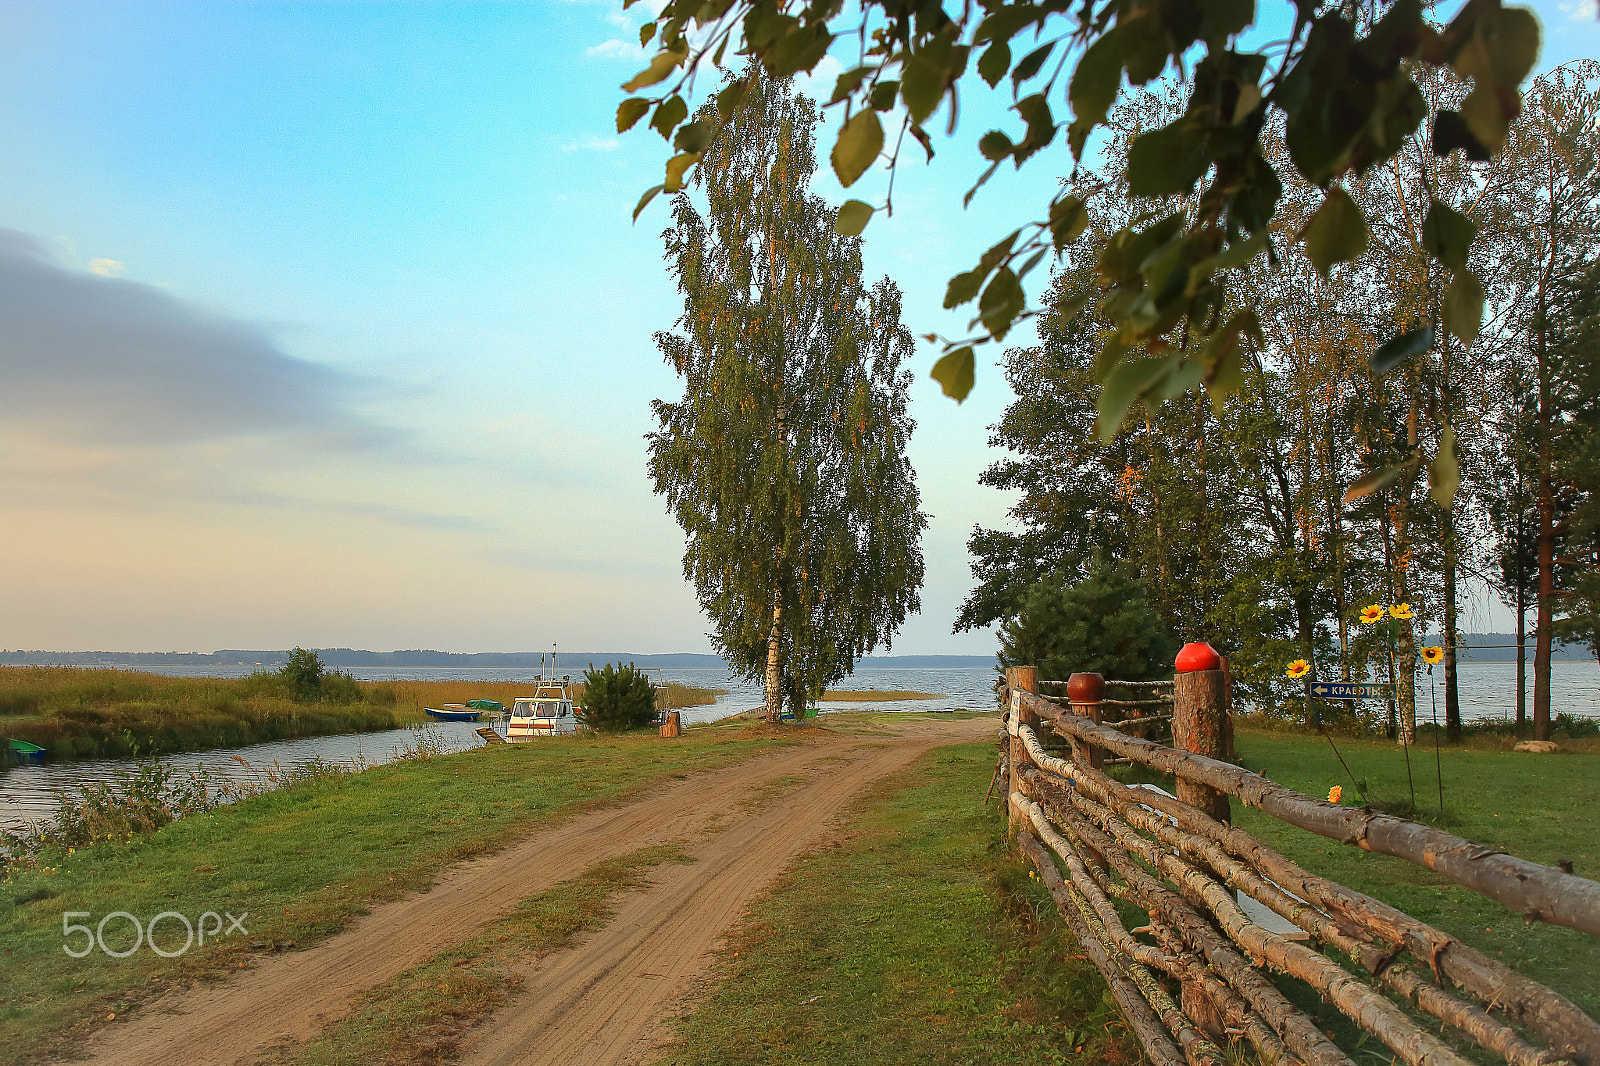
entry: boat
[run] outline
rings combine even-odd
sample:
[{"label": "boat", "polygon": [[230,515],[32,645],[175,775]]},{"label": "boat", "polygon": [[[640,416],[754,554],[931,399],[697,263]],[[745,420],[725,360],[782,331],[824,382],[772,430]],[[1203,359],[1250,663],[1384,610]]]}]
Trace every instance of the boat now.
[{"label": "boat", "polygon": [[425,713],[429,716],[438,720],[474,722],[478,720],[483,712],[481,709],[461,704],[447,704],[442,708],[424,707]]},{"label": "boat", "polygon": [[532,695],[515,697],[507,718],[507,741],[524,742],[547,737],[575,734],[578,730],[577,712],[582,709],[575,705],[570,676],[555,677],[555,653],[553,647],[547,662],[542,660],[540,673]]},{"label": "boat", "polygon": [[41,764],[45,761],[46,749],[28,742],[16,739],[9,739],[7,743],[8,749],[8,762],[19,765],[36,764]]}]

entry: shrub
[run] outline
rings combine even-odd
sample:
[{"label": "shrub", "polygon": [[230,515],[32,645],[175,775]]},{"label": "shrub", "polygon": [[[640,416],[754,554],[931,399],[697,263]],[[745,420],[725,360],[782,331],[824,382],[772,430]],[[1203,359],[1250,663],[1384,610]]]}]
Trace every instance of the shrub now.
[{"label": "shrub", "polygon": [[1108,678],[1122,680],[1148,680],[1169,676],[1176,645],[1149,605],[1142,587],[1127,568],[1096,557],[1085,579],[1069,585],[1058,578],[1042,580],[1025,594],[1019,611],[1001,626],[1000,666],[1037,665],[1041,680],[1066,680],[1073,672],[1097,672]]},{"label": "shrub", "polygon": [[317,653],[296,646],[289,654],[287,661],[280,671],[280,675],[288,685],[294,699],[301,702],[309,702],[319,697],[325,669]]},{"label": "shrub", "polygon": [[655,691],[649,677],[631,664],[624,666],[619,662],[615,668],[609,663],[602,670],[586,669],[583,698],[584,706],[576,713],[580,723],[599,732],[616,733],[651,724],[655,716]]},{"label": "shrub", "polygon": [[320,694],[322,701],[339,704],[350,704],[361,700],[362,692],[359,683],[348,673],[333,671],[322,674],[319,684]]}]

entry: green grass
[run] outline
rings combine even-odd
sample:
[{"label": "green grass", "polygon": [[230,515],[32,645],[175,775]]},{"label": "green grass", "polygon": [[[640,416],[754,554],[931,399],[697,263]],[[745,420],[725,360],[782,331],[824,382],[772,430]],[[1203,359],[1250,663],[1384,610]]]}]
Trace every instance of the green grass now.
[{"label": "green grass", "polygon": [[917,1063],[1119,1063],[1135,1059],[1099,977],[1054,916],[1053,904],[1005,847],[1005,820],[994,805],[981,805],[995,763],[992,743],[935,749],[905,772],[877,784],[850,812],[851,839],[801,861],[757,904],[719,964],[714,987],[683,1022],[661,1061],[677,1065]]},{"label": "green grass", "polygon": [[[1234,801],[1235,822],[1308,869],[1376,897],[1439,928],[1570,997],[1592,1016],[1600,1016],[1600,940],[1574,930],[1526,921],[1503,906],[1403,860],[1371,853],[1299,830]],[[1445,798],[1443,829],[1539,863],[1573,862],[1576,873],[1593,879],[1600,875],[1600,755],[1583,753],[1533,754],[1446,748],[1441,753]],[[1345,803],[1357,802],[1354,788],[1324,739],[1240,731],[1235,738],[1241,764],[1308,795],[1324,798],[1333,785],[1343,785]],[[1336,742],[1357,781],[1366,780],[1374,806],[1400,814],[1410,807],[1404,755],[1392,741],[1343,739]],[[1409,752],[1419,820],[1440,825],[1433,749],[1416,747]]]},{"label": "green grass", "polygon": [[[0,892],[0,1065],[63,1056],[109,1014],[124,1014],[170,985],[244,966],[254,943],[306,945],[336,933],[374,905],[421,889],[444,867],[493,850],[530,831],[529,814],[556,819],[589,804],[617,799],[666,778],[729,764],[782,742],[747,738],[735,731],[697,731],[668,745],[651,738],[575,738],[528,745],[491,746],[457,755],[407,761],[271,792],[169,825],[147,837],[42,856],[38,869],[14,870]],[[91,923],[118,909],[145,920],[170,909],[194,918],[206,911],[249,912],[248,938],[221,939],[169,961],[145,949],[119,961],[98,952],[77,960],[63,953],[62,914],[89,910]]]},{"label": "green grass", "polygon": [[664,863],[693,861],[675,845],[660,845],[596,863],[580,875],[519,902],[513,913],[488,925],[481,933],[368,991],[350,1014],[330,1025],[308,1043],[282,1051],[272,1060],[284,1066],[345,1066],[350,1063],[430,1064],[455,1058],[459,1050],[459,1035],[506,1002],[521,983],[515,964],[569,947],[610,921],[620,896],[647,886],[647,870]]},{"label": "green grass", "polygon": [[[59,667],[0,667],[0,737],[24,740],[46,748],[52,760],[198,750],[328,734],[385,730],[429,721],[424,709],[479,698],[495,699],[508,706],[517,695],[530,695],[534,686],[527,682],[423,681],[358,682],[336,673],[327,676],[325,699],[297,700],[280,674],[258,673],[242,678],[190,678],[127,670]],[[668,684],[668,708],[686,708],[714,703],[723,690]],[[582,684],[573,687],[581,701]]]}]

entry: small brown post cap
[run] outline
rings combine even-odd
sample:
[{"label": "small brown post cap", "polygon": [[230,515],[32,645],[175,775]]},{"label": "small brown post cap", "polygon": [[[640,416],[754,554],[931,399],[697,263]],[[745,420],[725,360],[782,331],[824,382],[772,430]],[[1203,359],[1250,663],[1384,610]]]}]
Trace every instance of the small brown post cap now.
[{"label": "small brown post cap", "polygon": [[1222,661],[1220,654],[1207,642],[1192,642],[1185,645],[1179,652],[1175,660],[1175,672],[1182,673],[1215,670],[1221,669]]},{"label": "small brown post cap", "polygon": [[1072,674],[1068,679],[1067,692],[1069,699],[1072,703],[1097,703],[1103,699],[1105,688],[1105,681],[1100,673],[1081,672]]}]

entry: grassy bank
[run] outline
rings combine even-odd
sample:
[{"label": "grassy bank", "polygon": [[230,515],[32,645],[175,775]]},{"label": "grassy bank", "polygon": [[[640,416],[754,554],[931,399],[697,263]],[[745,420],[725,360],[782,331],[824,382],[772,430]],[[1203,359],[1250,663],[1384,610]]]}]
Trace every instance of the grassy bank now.
[{"label": "grassy bank", "polygon": [[[531,745],[495,746],[447,757],[411,760],[350,775],[329,775],[173,823],[150,836],[40,856],[39,868],[13,871],[0,896],[0,1064],[32,1063],[66,1055],[90,1029],[135,1009],[169,986],[245,965],[251,955],[287,941],[301,946],[331,936],[374,905],[419,890],[443,868],[527,833],[531,816],[554,820],[585,806],[623,796],[674,775],[728,764],[783,742],[745,738],[736,730],[699,730],[671,745],[644,738],[574,738]],[[170,909],[194,918],[207,911],[249,912],[248,937],[225,937],[168,960],[145,948],[119,960],[97,950],[78,960],[63,952],[63,913],[88,911],[91,928],[105,915],[120,909],[145,920]],[[113,950],[132,942],[131,927],[119,920],[105,930]]]},{"label": "grassy bank", "polygon": [[905,772],[876,785],[850,812],[851,839],[800,862],[752,910],[741,933],[725,952],[709,992],[683,1022],[662,1061],[676,1066],[904,1063],[1118,1063],[1136,1061],[1099,977],[1054,917],[1052,904],[1004,845],[1005,822],[995,805],[981,806],[995,760],[991,743],[936,749]]},{"label": "grassy bank", "polygon": [[[355,682],[342,675],[330,675],[319,698],[298,699],[280,674],[256,674],[243,678],[189,678],[126,670],[53,667],[0,667],[0,738],[15,738],[43,746],[54,759],[202,750],[299,737],[390,729],[427,720],[424,709],[481,697],[509,704],[514,697],[531,693],[529,683],[446,681]],[[719,691],[671,684],[667,700],[674,709],[713,703]]]},{"label": "grassy bank", "polygon": [[[1439,754],[1444,786],[1444,818],[1438,815],[1438,786],[1432,747],[1414,747],[1407,753],[1388,740],[1338,739],[1336,743],[1352,773],[1348,777],[1325,739],[1241,730],[1235,736],[1240,763],[1306,795],[1325,797],[1333,785],[1342,786],[1344,802],[1354,803],[1362,781],[1374,806],[1444,827],[1451,832],[1543,864],[1570,861],[1578,875],[1600,879],[1600,754],[1576,752],[1538,755],[1481,748],[1443,748]],[[1381,899],[1433,925],[1569,996],[1592,1016],[1600,1016],[1600,940],[1569,929],[1528,922],[1505,907],[1400,859],[1368,853],[1294,828],[1234,802],[1235,822],[1309,869]],[[1405,764],[1408,753],[1416,800],[1414,815]]]}]

